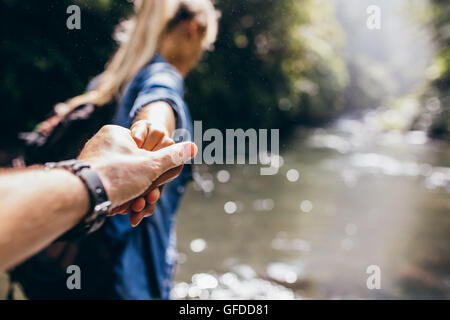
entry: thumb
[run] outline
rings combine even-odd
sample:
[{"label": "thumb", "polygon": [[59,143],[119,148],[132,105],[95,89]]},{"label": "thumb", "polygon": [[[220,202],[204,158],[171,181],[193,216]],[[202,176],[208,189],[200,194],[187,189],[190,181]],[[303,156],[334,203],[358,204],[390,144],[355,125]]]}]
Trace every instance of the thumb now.
[{"label": "thumb", "polygon": [[197,146],[191,142],[185,142],[176,144],[170,146],[159,150],[155,152],[149,152],[151,159],[159,164],[158,171],[158,176],[169,170],[176,167],[183,165],[187,161],[194,157],[198,150]]}]

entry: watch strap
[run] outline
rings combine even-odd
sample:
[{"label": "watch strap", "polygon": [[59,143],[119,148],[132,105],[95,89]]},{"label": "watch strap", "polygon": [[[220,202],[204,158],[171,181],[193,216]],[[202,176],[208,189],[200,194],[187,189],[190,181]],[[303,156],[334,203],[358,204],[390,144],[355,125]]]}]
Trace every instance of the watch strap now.
[{"label": "watch strap", "polygon": [[101,180],[95,171],[87,164],[78,160],[69,160],[55,163],[47,163],[45,166],[46,169],[58,168],[62,168],[67,170],[79,177],[86,187],[89,194],[90,202],[90,208],[87,214],[83,218],[79,224],[58,239],[60,241],[65,241],[80,237],[91,233],[99,229],[103,224],[111,206],[108,196]]}]

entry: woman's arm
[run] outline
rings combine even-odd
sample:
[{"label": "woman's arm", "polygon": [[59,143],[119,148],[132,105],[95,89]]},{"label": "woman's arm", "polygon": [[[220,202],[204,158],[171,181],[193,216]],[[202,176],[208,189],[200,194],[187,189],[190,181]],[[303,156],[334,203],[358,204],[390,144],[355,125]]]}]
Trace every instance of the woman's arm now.
[{"label": "woman's arm", "polygon": [[149,104],[143,108],[138,114],[134,122],[141,120],[147,120],[155,127],[155,131],[163,131],[159,133],[155,133],[155,138],[158,138],[162,133],[171,138],[175,129],[175,116],[172,108],[167,102],[163,101],[158,101]]}]

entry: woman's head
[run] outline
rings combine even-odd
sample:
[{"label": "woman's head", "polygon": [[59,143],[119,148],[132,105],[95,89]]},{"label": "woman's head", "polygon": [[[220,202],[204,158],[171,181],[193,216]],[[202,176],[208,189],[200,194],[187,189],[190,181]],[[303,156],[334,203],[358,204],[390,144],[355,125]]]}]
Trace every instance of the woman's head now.
[{"label": "woman's head", "polygon": [[179,69],[183,74],[187,74],[196,64],[204,51],[211,48],[217,36],[218,24],[218,14],[210,0],[178,0],[176,9],[172,19],[167,24],[160,40],[158,50],[162,55]]},{"label": "woman's head", "polygon": [[[119,25],[115,37],[119,44],[119,48],[108,63],[104,72],[98,77],[95,89],[71,99],[66,103],[57,106],[56,111],[61,114],[65,114],[77,106],[88,103],[92,103],[100,106],[106,104],[119,95],[121,91],[136,74],[142,68],[152,59],[156,51],[166,49],[170,38],[181,40],[180,34],[188,35],[178,45],[177,50],[186,54],[175,58],[186,59],[191,68],[198,60],[203,50],[212,47],[217,35],[219,13],[214,8],[211,0],[134,0],[135,11],[132,17]],[[171,53],[176,51],[172,47]]]}]

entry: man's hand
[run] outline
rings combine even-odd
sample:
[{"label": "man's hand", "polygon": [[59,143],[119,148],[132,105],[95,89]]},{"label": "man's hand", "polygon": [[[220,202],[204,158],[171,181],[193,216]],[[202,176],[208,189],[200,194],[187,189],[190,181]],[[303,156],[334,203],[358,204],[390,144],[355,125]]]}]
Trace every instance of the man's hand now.
[{"label": "man's hand", "polygon": [[[143,218],[150,216],[154,213],[156,203],[160,196],[164,185],[178,176],[182,172],[183,164],[177,168],[175,168],[163,176],[158,179],[158,183],[154,183],[151,188],[147,192],[137,199],[118,208],[111,213],[114,214],[123,214],[130,213],[130,219],[133,225],[137,225]],[[169,134],[165,127],[148,121],[149,120],[142,120],[135,122],[131,128],[131,134],[138,147],[148,151],[157,151],[175,144],[173,140],[169,136]]]},{"label": "man's hand", "polygon": [[[155,202],[160,195],[151,192],[176,177],[181,172],[182,164],[196,155],[197,147],[191,142],[176,144],[162,137],[155,139],[153,134],[150,141],[145,140],[141,146],[145,145],[158,147],[158,151],[150,152],[139,148],[139,134],[137,141],[130,136],[130,131],[122,127],[109,125],[102,128],[86,145],[78,158],[89,164],[97,171],[104,185],[115,212],[122,212],[126,207],[134,204],[136,199],[146,197],[150,204]],[[147,213],[131,215],[130,219],[133,226],[137,225]]]},{"label": "man's hand", "polygon": [[[8,269],[43,249],[58,237],[75,226],[86,214],[89,208],[89,194],[83,182],[73,174],[64,169],[46,170],[40,166],[21,170],[5,170],[0,175],[0,202],[2,206],[0,213],[0,272]],[[116,126],[104,126],[85,146],[78,159],[90,164],[98,174],[114,207],[123,205],[141,196],[177,174],[180,166],[196,154],[198,148],[192,143],[176,144],[154,152],[150,152],[139,148],[127,129]],[[130,220],[134,225],[138,222],[133,215]]]}]

